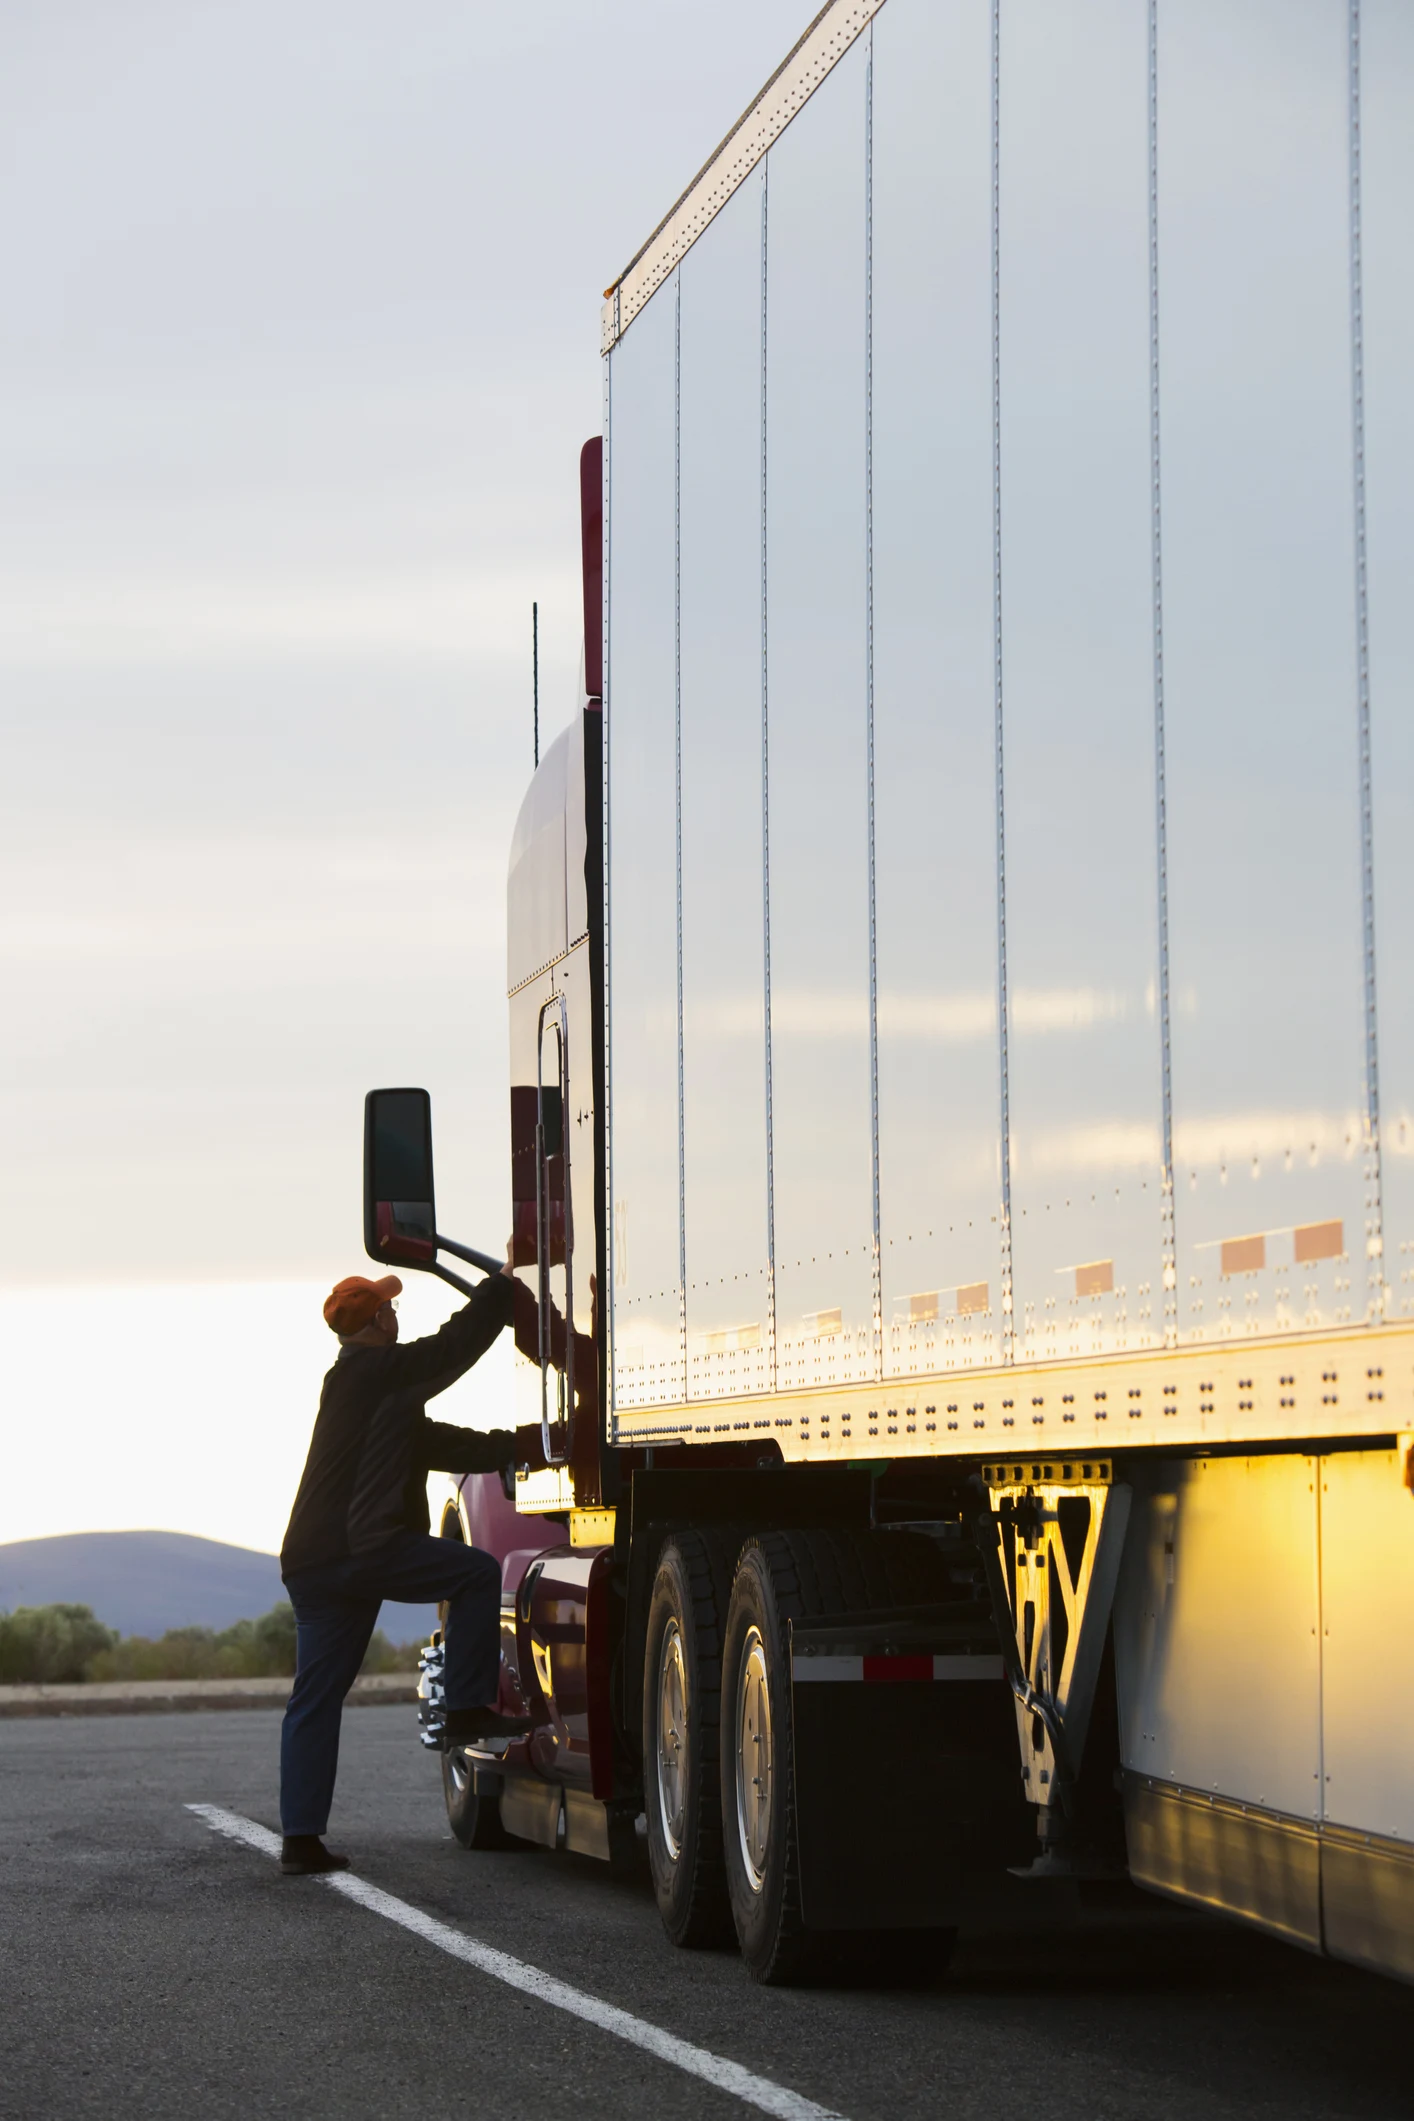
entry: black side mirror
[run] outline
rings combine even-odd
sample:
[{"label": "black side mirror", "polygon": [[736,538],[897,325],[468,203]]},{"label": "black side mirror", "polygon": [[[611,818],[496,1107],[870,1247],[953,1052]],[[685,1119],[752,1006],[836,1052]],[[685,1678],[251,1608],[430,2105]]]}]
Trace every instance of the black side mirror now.
[{"label": "black side mirror", "polygon": [[367,1255],[385,1265],[432,1266],[437,1252],[430,1095],[423,1089],[400,1088],[369,1091],[365,1101],[364,1158],[364,1242]]}]

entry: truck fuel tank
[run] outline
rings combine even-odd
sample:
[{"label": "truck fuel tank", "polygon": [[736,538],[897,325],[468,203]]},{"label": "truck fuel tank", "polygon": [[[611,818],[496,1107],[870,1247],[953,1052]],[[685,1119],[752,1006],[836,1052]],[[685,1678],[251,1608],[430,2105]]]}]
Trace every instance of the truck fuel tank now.
[{"label": "truck fuel tank", "polygon": [[532,1765],[547,1778],[592,1790],[597,1797],[612,1795],[612,1710],[609,1681],[612,1658],[612,1547],[585,1549],[564,1544],[537,1557],[525,1571],[516,1602],[516,1645],[521,1684],[530,1714],[541,1710],[549,1720],[530,1737],[529,1754]]}]

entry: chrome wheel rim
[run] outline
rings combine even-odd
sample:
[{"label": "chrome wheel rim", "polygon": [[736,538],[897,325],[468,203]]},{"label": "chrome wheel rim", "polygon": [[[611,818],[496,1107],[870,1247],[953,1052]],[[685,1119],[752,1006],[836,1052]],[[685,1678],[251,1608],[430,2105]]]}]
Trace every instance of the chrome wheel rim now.
[{"label": "chrome wheel rim", "polygon": [[760,1629],[753,1625],[746,1633],[736,1685],[736,1805],[739,1845],[747,1880],[752,1890],[759,1893],[764,1887],[773,1795],[773,1747],[767,1657]]},{"label": "chrome wheel rim", "polygon": [[683,1839],[685,1803],[688,1694],[682,1636],[676,1619],[670,1619],[664,1633],[660,1654],[657,1741],[657,1785],[660,1822],[668,1854],[674,1862],[680,1857]]}]

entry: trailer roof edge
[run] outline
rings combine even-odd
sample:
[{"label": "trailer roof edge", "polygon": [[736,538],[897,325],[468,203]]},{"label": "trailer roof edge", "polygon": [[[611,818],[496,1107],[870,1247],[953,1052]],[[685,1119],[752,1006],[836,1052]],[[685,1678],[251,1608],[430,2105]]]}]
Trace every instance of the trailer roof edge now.
[{"label": "trailer roof edge", "polygon": [[601,352],[606,355],[655,292],[882,7],[886,0],[827,0],[789,54],[607,291],[602,313]]}]

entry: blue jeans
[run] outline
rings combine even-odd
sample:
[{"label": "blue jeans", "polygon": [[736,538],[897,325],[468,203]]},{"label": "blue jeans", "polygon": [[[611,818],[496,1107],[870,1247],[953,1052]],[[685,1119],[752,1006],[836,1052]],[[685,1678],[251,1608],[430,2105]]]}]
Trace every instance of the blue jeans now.
[{"label": "blue jeans", "polygon": [[384,1599],[417,1603],[447,1600],[445,1685],[448,1710],[494,1703],[498,1694],[501,1568],[487,1552],[453,1541],[409,1532],[370,1554],[341,1559],[294,1572],[284,1580],[297,1618],[297,1671],[281,1734],[281,1821],[285,1835],[324,1834],[336,1781],[342,1701],[357,1675]]}]

